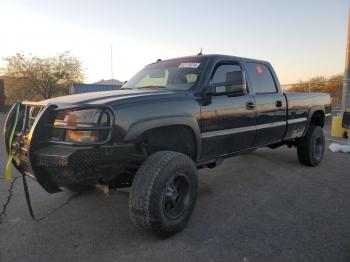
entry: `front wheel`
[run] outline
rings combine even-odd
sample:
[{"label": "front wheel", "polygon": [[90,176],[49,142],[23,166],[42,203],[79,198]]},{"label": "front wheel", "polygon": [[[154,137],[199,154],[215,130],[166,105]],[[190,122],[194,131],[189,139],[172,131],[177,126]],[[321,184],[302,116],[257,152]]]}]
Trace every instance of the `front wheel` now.
[{"label": "front wheel", "polygon": [[301,163],[308,166],[317,166],[322,160],[324,155],[325,145],[325,138],[324,133],[321,127],[311,125],[307,133],[304,137],[300,138],[297,144],[297,148],[298,158]]},{"label": "front wheel", "polygon": [[177,152],[167,151],[161,151],[153,154],[145,161],[139,169],[134,179],[129,198],[129,210],[131,218],[134,224],[140,228],[152,233],[158,237],[165,238],[170,236],[182,230],[186,225],[190,218],[195,205],[198,185],[197,178],[197,169],[192,159],[185,155]]}]

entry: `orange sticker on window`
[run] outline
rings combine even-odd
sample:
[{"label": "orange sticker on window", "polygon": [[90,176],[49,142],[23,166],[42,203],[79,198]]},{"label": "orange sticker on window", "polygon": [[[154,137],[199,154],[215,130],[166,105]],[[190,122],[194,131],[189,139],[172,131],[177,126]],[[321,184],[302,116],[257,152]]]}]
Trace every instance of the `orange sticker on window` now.
[{"label": "orange sticker on window", "polygon": [[262,74],[263,70],[261,66],[260,65],[256,67],[256,69],[257,73]]}]

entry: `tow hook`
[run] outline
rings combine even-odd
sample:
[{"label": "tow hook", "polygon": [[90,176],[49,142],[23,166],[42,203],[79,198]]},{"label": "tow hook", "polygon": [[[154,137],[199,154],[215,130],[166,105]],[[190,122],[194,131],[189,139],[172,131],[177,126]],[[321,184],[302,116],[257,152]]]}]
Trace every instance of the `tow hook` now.
[{"label": "tow hook", "polygon": [[95,185],[95,187],[105,194],[109,196],[110,189],[109,188],[108,184],[100,183],[99,183]]}]

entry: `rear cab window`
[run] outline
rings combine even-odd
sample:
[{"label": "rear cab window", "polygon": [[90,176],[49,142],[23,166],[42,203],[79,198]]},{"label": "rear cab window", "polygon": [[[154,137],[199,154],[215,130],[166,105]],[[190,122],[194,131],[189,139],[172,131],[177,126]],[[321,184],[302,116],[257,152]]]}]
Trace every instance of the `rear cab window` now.
[{"label": "rear cab window", "polygon": [[272,74],[268,66],[262,63],[248,62],[246,65],[248,73],[248,76],[255,91],[255,93],[260,94],[264,94],[277,93],[278,91],[277,86],[274,79]]}]

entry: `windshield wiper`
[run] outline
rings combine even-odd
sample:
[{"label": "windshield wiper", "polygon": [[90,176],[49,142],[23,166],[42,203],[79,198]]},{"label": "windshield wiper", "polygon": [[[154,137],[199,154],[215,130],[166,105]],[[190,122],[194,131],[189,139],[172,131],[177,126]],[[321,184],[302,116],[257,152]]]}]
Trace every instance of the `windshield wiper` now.
[{"label": "windshield wiper", "polygon": [[139,89],[145,89],[150,88],[163,89],[167,87],[165,86],[160,86],[154,85],[150,85],[148,86],[144,86],[136,88]]}]

